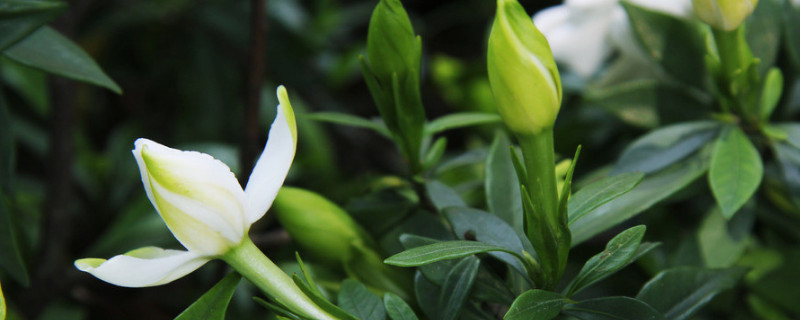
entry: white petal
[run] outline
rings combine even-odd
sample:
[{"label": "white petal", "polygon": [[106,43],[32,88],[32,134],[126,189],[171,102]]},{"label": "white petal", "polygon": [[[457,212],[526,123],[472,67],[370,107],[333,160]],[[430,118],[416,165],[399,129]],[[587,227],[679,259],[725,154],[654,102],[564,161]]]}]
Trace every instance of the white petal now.
[{"label": "white petal", "polygon": [[693,8],[691,0],[626,0],[629,2],[644,8],[665,13],[680,18],[688,18],[693,16]]},{"label": "white petal", "polygon": [[126,287],[145,287],[165,284],[182,277],[204,265],[209,259],[190,252],[177,250],[167,250],[155,247],[145,247],[112,258],[108,260],[93,258],[79,259],[74,264],[79,270],[87,272],[102,280],[115,285]]},{"label": "white petal", "polygon": [[244,236],[249,224],[245,218],[246,197],[241,187],[233,174],[225,164],[206,154],[173,149],[146,139],[137,139],[133,153],[139,165],[143,183],[148,196],[167,225],[175,236],[186,248],[199,254],[208,255],[223,254],[230,246],[238,244]]},{"label": "white petal", "polygon": [[295,117],[286,90],[283,86],[279,86],[277,92],[279,103],[276,117],[270,128],[267,144],[254,168],[245,189],[248,202],[247,221],[253,223],[262,217],[270,207],[275,198],[287,175],[295,155],[297,140],[297,133]]}]

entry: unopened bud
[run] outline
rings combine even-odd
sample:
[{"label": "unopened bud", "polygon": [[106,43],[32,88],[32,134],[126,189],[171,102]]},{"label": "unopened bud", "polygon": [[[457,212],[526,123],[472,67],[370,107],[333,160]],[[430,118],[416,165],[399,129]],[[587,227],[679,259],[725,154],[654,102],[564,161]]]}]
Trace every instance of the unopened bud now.
[{"label": "unopened bud", "polygon": [[699,19],[708,24],[714,28],[727,31],[731,31],[739,27],[746,18],[751,15],[758,3],[758,0],[693,0],[693,4],[695,13]]}]

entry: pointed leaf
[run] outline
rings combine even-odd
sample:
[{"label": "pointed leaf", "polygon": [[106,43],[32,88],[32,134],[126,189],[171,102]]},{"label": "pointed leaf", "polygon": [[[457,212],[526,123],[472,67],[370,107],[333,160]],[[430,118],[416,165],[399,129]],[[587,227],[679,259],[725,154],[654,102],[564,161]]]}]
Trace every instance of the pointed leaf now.
[{"label": "pointed leaf", "polygon": [[760,185],[763,175],[763,165],[759,152],[745,134],[739,128],[729,128],[718,138],[712,155],[709,176],[709,183],[712,191],[725,217],[729,219],[751,198]]},{"label": "pointed leaf", "polygon": [[592,284],[605,278],[620,270],[632,262],[632,259],[636,254],[646,229],[645,225],[640,225],[626,230],[617,235],[608,242],[604,251],[594,256],[587,261],[573,281],[566,292],[566,296],[571,296]]},{"label": "pointed leaf", "polygon": [[522,217],[523,215],[519,181],[517,175],[509,150],[511,146],[508,138],[502,131],[498,131],[493,141],[486,160],[485,171],[486,199],[489,211],[513,227],[516,232],[522,234]]},{"label": "pointed leaf", "polygon": [[426,185],[426,189],[429,197],[439,212],[445,208],[453,206],[458,207],[465,207],[467,206],[457,191],[437,180],[431,180]]},{"label": "pointed leaf", "polygon": [[502,120],[498,114],[494,113],[465,112],[463,113],[455,113],[446,115],[429,122],[425,127],[425,135],[433,135],[445,131],[469,126],[493,123],[500,123]]},{"label": "pointed leaf", "polygon": [[[475,209],[463,207],[450,207],[444,210],[444,214],[451,225],[455,234],[461,239],[465,241],[468,234],[473,234],[476,240],[488,244],[495,245],[520,254],[524,251],[523,242],[514,230],[504,221],[490,213]],[[523,275],[527,275],[524,265],[514,256],[504,252],[490,252],[489,254],[510,265]]]},{"label": "pointed leaf", "polygon": [[196,319],[219,320],[224,320],[226,311],[232,297],[237,287],[241,277],[238,273],[232,272],[227,275],[179,315],[174,320],[192,320]]},{"label": "pointed leaf", "polygon": [[581,301],[577,303],[568,305],[564,309],[564,313],[582,320],[667,320],[662,314],[643,301],[628,297],[620,296],[605,297]]},{"label": "pointed leaf", "polygon": [[51,21],[67,8],[66,3],[60,1],[38,0],[4,0],[0,5],[0,46],[0,52],[22,39],[43,25]]},{"label": "pointed leaf", "polygon": [[272,312],[276,315],[287,319],[294,320],[312,320],[314,319],[305,318],[293,313],[285,308],[279,305],[269,302],[258,297],[253,297],[253,300],[257,302],[260,305]]},{"label": "pointed leaf", "polygon": [[27,268],[24,262],[18,240],[15,226],[4,193],[0,190],[0,267],[7,272],[15,280],[24,286],[29,285],[29,277]]},{"label": "pointed leaf", "polygon": [[613,169],[613,173],[641,171],[647,174],[661,170],[689,156],[708,142],[718,133],[719,123],[708,121],[699,121],[672,125],[653,131],[635,141],[625,149]]},{"label": "pointed leaf", "polygon": [[504,316],[503,320],[547,320],[555,318],[560,313],[562,308],[569,302],[566,298],[557,293],[536,289],[527,291],[518,297],[511,306],[509,310]]},{"label": "pointed leaf", "polygon": [[455,241],[446,241],[418,247],[401,252],[386,259],[384,263],[397,266],[407,267],[411,267],[423,265],[442,260],[460,258],[475,254],[493,251],[498,251],[511,253],[517,255],[513,252],[503,248],[488,244],[475,241],[468,241],[459,240]]},{"label": "pointed leaf", "polygon": [[668,319],[675,320],[687,319],[720,292],[734,287],[739,279],[748,271],[743,268],[719,269],[704,269],[688,267],[667,270],[658,274],[644,285],[636,297],[664,314]]},{"label": "pointed leaf", "polygon": [[441,291],[441,288],[430,281],[419,271],[417,271],[414,278],[415,294],[416,300],[420,308],[429,319],[435,319],[437,311],[438,298]]},{"label": "pointed leaf", "polygon": [[608,177],[592,183],[581,189],[570,198],[568,203],[569,223],[571,224],[598,207],[628,192],[638,185],[644,177],[644,174],[640,172],[626,172],[614,176]]},{"label": "pointed leaf", "polygon": [[9,58],[25,65],[68,78],[107,88],[116,93],[121,94],[122,90],[113,80],[108,77],[91,57],[78,45],[49,27],[43,27],[3,52]]},{"label": "pointed leaf", "polygon": [[458,262],[447,275],[443,284],[437,305],[438,319],[447,320],[453,320],[457,319],[462,309],[470,294],[478,272],[480,264],[480,260],[475,257],[465,257]]},{"label": "pointed leaf", "polygon": [[418,320],[418,318],[410,306],[402,299],[398,296],[392,293],[388,292],[384,294],[383,302],[386,312],[391,320]]},{"label": "pointed leaf", "polygon": [[362,320],[384,320],[386,317],[386,312],[380,298],[367,290],[365,286],[359,282],[351,279],[347,279],[342,282],[341,288],[338,294],[338,304],[343,310]]},{"label": "pointed leaf", "polygon": [[391,134],[385,124],[379,120],[371,120],[344,113],[334,112],[319,112],[315,113],[302,115],[304,118],[312,120],[357,127],[371,130],[391,139]]}]

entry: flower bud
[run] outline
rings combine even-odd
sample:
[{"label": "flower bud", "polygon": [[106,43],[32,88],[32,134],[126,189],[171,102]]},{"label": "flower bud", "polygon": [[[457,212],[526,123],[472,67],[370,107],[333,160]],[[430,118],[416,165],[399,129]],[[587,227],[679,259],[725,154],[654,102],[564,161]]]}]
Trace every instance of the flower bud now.
[{"label": "flower bud", "polygon": [[340,207],[318,194],[298,188],[282,187],[273,205],[277,218],[280,223],[298,245],[315,257],[333,265],[340,266],[343,260],[350,257],[353,244],[364,245],[369,247],[374,246],[374,242],[362,228]]},{"label": "flower bud", "polygon": [[693,0],[694,11],[699,19],[717,29],[728,31],[734,30],[741,25],[746,18],[751,15],[758,3],[758,0]]},{"label": "flower bud", "polygon": [[420,64],[420,47],[415,35],[408,16],[399,0],[381,0],[374,10],[369,24],[367,44],[367,54],[370,65],[377,78],[387,86],[391,85],[392,74],[397,72],[399,76],[410,70],[418,71]]},{"label": "flower bud", "polygon": [[561,104],[562,94],[560,77],[548,43],[543,35],[535,26],[521,5],[515,0],[498,0],[497,12],[489,39],[487,64],[489,80],[497,107],[506,124],[514,133],[527,135],[540,133],[542,129],[552,127],[554,123]]}]

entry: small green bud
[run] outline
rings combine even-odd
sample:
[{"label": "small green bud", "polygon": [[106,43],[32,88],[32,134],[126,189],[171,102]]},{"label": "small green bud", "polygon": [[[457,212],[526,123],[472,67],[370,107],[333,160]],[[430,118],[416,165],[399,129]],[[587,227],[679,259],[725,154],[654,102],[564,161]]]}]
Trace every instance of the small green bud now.
[{"label": "small green bud", "polygon": [[313,192],[297,188],[282,187],[273,205],[278,221],[291,236],[296,243],[313,256],[329,264],[339,267],[343,261],[351,255],[352,245],[357,244],[369,247],[374,246],[374,242],[362,228],[340,207],[320,195]]},{"label": "small green bud", "polygon": [[377,78],[386,86],[391,86],[392,73],[402,75],[411,70],[418,71],[420,64],[420,48],[407,14],[399,0],[381,0],[374,10],[369,25],[367,43],[367,54],[370,65]]},{"label": "small green bud", "polygon": [[560,77],[549,45],[545,37],[535,26],[530,17],[516,0],[497,0],[497,11],[490,35],[488,49],[488,73],[490,85],[500,114],[509,128],[516,134],[537,134],[544,129],[553,126],[561,104],[562,92]]},{"label": "small green bud", "polygon": [[694,11],[698,18],[714,28],[727,31],[731,31],[739,27],[746,18],[751,15],[758,3],[758,0],[693,0]]}]

